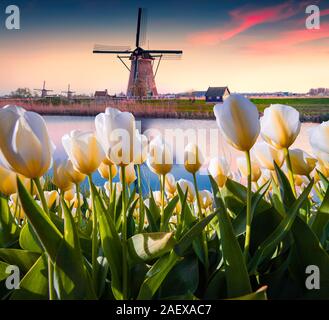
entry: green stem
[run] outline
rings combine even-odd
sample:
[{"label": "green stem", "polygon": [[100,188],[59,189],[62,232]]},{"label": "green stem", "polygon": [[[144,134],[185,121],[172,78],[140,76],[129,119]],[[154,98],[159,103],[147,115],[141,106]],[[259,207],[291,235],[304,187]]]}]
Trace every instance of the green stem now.
[{"label": "green stem", "polygon": [[[53,279],[53,272],[54,274],[53,264],[49,256],[48,257],[48,285],[49,299],[51,300],[55,300],[54,286]],[[47,215],[49,215],[49,210],[44,194],[40,181],[40,178],[34,178],[33,181],[35,183],[43,208]]]},{"label": "green stem", "polygon": [[76,189],[77,199],[78,205],[76,214],[77,214],[76,220],[79,228],[81,224],[81,211],[80,194],[80,187],[79,183],[76,183]]},{"label": "green stem", "polygon": [[44,194],[39,178],[34,178],[33,180],[37,188],[39,196],[40,199],[44,210],[47,214],[48,216],[49,214],[49,210]]},{"label": "green stem", "polygon": [[128,299],[128,269],[127,236],[127,221],[126,194],[126,183],[125,166],[121,166],[122,180],[122,247],[123,251],[122,258],[123,282],[123,299],[126,300]]},{"label": "green stem", "polygon": [[[204,253],[205,261],[205,270],[206,282],[208,278],[209,262],[208,252],[207,235],[204,229],[202,232],[202,240]],[[194,185],[196,193],[198,209],[199,213],[198,211],[200,222],[203,217],[201,204],[200,200],[198,187],[197,182],[196,175],[197,174],[193,173],[193,177]]]},{"label": "green stem", "polygon": [[252,190],[251,189],[252,183],[251,179],[252,171],[251,165],[250,152],[246,150],[245,155],[246,155],[247,167],[248,176],[247,181],[248,179],[247,186],[247,202],[246,223],[246,231],[244,249],[244,258],[247,264],[250,243],[251,229],[251,195]]},{"label": "green stem", "polygon": [[144,212],[143,203],[142,185],[141,176],[141,170],[140,165],[137,165],[138,183],[139,201],[139,225],[138,229],[140,234],[143,231],[144,225],[145,216]]},{"label": "green stem", "polygon": [[165,174],[159,176],[160,180],[161,196],[161,212],[160,227],[160,231],[165,231],[164,228],[164,198],[165,180]]},{"label": "green stem", "polygon": [[284,150],[284,154],[286,159],[286,161],[288,172],[288,176],[291,187],[292,190],[295,197],[297,197],[295,187],[293,172],[292,167],[290,156],[288,148],[286,148],[282,150]]},{"label": "green stem", "polygon": [[97,219],[94,200],[94,194],[92,186],[92,176],[88,174],[88,179],[91,193],[92,203],[93,224],[92,237],[92,277],[95,289],[97,288],[97,271],[96,273],[97,267],[98,246],[98,240]]}]

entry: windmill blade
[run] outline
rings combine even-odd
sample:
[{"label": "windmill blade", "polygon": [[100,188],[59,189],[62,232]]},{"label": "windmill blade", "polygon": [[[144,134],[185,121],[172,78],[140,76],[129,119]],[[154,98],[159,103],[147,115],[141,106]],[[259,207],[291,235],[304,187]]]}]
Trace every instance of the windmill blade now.
[{"label": "windmill blade", "polygon": [[150,54],[181,54],[184,52],[181,50],[146,50],[144,51]]},{"label": "windmill blade", "polygon": [[146,34],[147,28],[148,14],[147,9],[143,8],[142,9],[141,19],[140,28],[139,45],[140,47],[144,46],[144,45],[146,41]]},{"label": "windmill blade", "polygon": [[174,54],[176,55],[168,54],[164,54],[160,55],[151,55],[152,58],[161,58],[163,60],[180,60],[182,59],[182,55],[180,54]]},{"label": "windmill blade", "polygon": [[94,46],[93,53],[108,53],[119,54],[132,53],[131,48],[128,46],[119,46],[105,45],[97,44]]},{"label": "windmill blade", "polygon": [[139,47],[140,39],[140,34],[141,24],[142,8],[139,8],[138,11],[137,26],[136,37],[136,41],[135,43],[136,47]]}]

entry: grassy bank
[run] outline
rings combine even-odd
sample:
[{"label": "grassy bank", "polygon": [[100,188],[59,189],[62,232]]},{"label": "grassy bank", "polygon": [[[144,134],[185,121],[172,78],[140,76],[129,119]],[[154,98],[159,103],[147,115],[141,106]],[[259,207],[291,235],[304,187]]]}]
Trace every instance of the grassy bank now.
[{"label": "grassy bank", "polygon": [[[94,116],[99,113],[104,111],[106,107],[112,106],[124,111],[132,112],[135,116],[140,117],[165,118],[200,119],[214,119],[213,110],[214,103],[208,103],[203,100],[191,100],[187,99],[183,100],[178,99],[172,100],[158,100],[136,101],[113,101],[97,103],[93,100],[69,102],[65,100],[57,101],[54,103],[42,100],[16,99],[4,99],[0,101],[0,107],[9,104],[16,104],[24,107],[29,110],[37,112],[44,115],[60,115],[83,116]],[[301,121],[321,122],[329,120],[329,98],[272,98],[268,99],[264,98],[251,99],[256,105],[261,113],[271,104],[277,103],[290,105],[296,108],[301,114]]]}]

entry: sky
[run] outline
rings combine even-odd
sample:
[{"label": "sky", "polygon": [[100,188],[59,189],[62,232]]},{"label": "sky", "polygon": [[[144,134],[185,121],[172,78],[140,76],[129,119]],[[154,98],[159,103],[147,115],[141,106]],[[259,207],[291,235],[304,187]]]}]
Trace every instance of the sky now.
[{"label": "sky", "polygon": [[[129,73],[115,55],[98,55],[92,53],[94,44],[104,44],[134,47],[138,7],[147,8],[147,23],[145,48],[156,49],[180,49],[184,52],[180,60],[166,60],[161,62],[156,78],[159,93],[205,90],[210,86],[229,86],[231,92],[273,92],[277,91],[306,92],[311,88],[329,87],[329,0],[252,1],[230,0],[160,0],[156,1],[110,0],[23,0],[0,0],[0,94],[6,94],[20,87],[40,88],[45,79],[47,87],[58,93],[66,89],[69,83],[72,90],[82,94],[90,94],[97,90],[107,89],[112,94],[126,91]],[[305,9],[310,3],[320,7],[321,19],[320,29],[308,30],[305,25],[305,20],[310,15],[305,13]],[[20,8],[20,30],[9,30],[5,29],[6,7],[13,4]]]}]

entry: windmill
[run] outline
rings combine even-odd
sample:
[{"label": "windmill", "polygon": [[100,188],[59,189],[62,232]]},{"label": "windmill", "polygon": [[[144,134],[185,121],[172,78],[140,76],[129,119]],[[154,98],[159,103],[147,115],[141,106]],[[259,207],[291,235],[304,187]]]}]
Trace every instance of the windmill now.
[{"label": "windmill", "polygon": [[[123,63],[130,73],[127,91],[127,96],[132,97],[136,96],[140,97],[147,96],[158,96],[155,80],[159,67],[159,66],[162,59],[176,59],[180,57],[183,51],[179,50],[156,50],[144,49],[140,46],[144,45],[146,30],[146,13],[145,9],[139,8],[138,13],[136,37],[135,45],[136,47],[132,52],[130,47],[122,46],[117,46],[95,45],[93,53],[106,54],[116,54],[118,59]],[[131,62],[130,67],[125,63],[124,59],[129,59]],[[154,63],[157,59],[157,64],[153,72]]]},{"label": "windmill", "polygon": [[70,91],[70,84],[68,84],[68,90],[66,91],[62,91],[62,93],[65,93],[67,97],[68,100],[72,99],[72,95],[76,92]]},{"label": "windmill", "polygon": [[41,92],[41,98],[44,98],[48,96],[48,92],[52,92],[54,90],[50,90],[45,88],[46,84],[45,80],[43,83],[43,88],[41,89],[34,89],[34,91],[38,91]]}]

